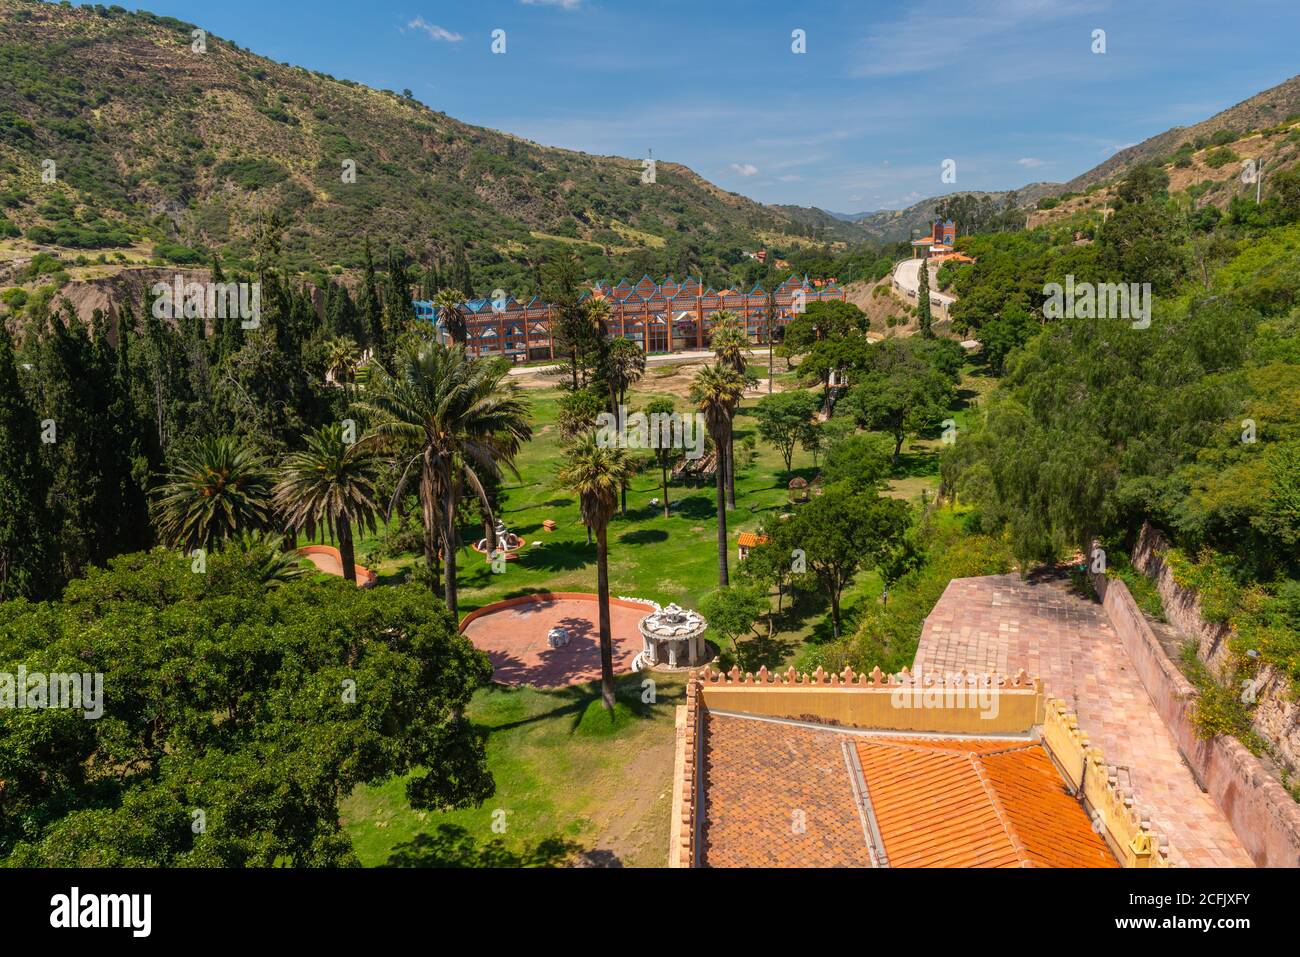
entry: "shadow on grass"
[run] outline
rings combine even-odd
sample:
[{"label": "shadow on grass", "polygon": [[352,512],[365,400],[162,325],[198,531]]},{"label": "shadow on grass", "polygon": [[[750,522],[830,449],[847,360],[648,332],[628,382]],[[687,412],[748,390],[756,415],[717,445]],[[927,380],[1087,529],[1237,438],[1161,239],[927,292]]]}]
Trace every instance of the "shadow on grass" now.
[{"label": "shadow on grass", "polygon": [[666,541],[669,537],[667,532],[661,529],[639,529],[639,530],[627,532],[620,535],[618,541],[624,544],[634,545],[656,543]]},{"label": "shadow on grass", "polygon": [[386,866],[400,868],[500,868],[553,867],[573,863],[584,850],[581,845],[558,836],[549,837],[535,843],[529,842],[520,850],[507,849],[499,837],[483,843],[477,840],[462,826],[444,823],[438,825],[435,832],[418,834],[410,841],[398,845],[389,856]]},{"label": "shadow on grass", "polygon": [[594,562],[596,557],[594,544],[589,545],[584,542],[548,542],[536,547],[532,547],[521,553],[519,561],[521,567],[555,572],[581,569]]},{"label": "shadow on grass", "polygon": [[[684,685],[656,681],[651,673],[633,673],[615,679],[616,713],[612,730],[617,731],[631,724],[633,720],[649,720],[661,715],[664,711],[684,702]],[[596,719],[601,707],[601,692],[599,680],[544,692],[557,703],[554,708],[507,723],[485,726],[490,734],[517,728],[553,718],[572,715],[573,719],[570,730],[573,734],[583,731],[584,722]],[[645,701],[647,689],[643,684],[648,678],[655,681],[653,701]],[[598,736],[604,730],[598,726],[585,729]],[[512,688],[500,686],[502,691],[509,693]]]},{"label": "shadow on grass", "polygon": [[540,508],[562,508],[572,506],[576,501],[572,498],[555,498],[543,502],[525,506],[513,511],[524,512]]},{"label": "shadow on grass", "polygon": [[697,494],[692,494],[678,500],[679,504],[675,505],[671,511],[680,517],[695,520],[701,520],[716,517],[716,503],[713,497]]}]

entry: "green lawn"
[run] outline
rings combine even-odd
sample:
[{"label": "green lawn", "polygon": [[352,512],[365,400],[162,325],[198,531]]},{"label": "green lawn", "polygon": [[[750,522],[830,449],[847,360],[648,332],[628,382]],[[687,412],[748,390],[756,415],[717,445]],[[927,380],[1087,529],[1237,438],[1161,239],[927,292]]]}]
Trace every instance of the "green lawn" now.
[{"label": "green lawn", "polygon": [[514,866],[567,864],[583,858],[596,865],[663,866],[667,858],[671,796],[675,706],[684,702],[682,678],[656,674],[655,704],[643,704],[642,676],[632,675],[618,681],[619,706],[613,724],[604,713],[597,683],[549,692],[494,686],[476,694],[469,715],[488,732],[488,757],[497,792],[479,808],[440,814],[412,811],[404,797],[405,778],[395,778],[380,786],[359,788],[343,805],[343,822],[362,863],[368,866]]}]

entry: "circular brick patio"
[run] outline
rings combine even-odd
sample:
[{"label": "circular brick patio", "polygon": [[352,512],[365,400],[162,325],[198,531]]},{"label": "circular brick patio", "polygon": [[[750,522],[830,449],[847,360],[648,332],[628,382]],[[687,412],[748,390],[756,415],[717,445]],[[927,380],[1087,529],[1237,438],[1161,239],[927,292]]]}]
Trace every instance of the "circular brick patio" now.
[{"label": "circular brick patio", "polygon": [[[494,667],[493,680],[504,684],[556,688],[600,679],[599,612],[596,595],[583,593],[545,593],[514,598],[486,606],[466,616],[459,629],[478,648],[486,652]],[[640,620],[655,609],[650,603],[611,597],[610,608],[614,674],[630,673],[633,661],[644,645],[637,626]],[[547,634],[556,626],[568,630],[570,642],[562,648],[550,648]]]}]

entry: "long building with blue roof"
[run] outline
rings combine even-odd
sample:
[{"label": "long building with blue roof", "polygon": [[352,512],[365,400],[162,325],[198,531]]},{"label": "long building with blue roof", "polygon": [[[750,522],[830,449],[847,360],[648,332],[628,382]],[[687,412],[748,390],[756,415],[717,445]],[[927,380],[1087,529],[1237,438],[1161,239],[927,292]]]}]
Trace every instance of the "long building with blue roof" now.
[{"label": "long building with blue roof", "polygon": [[[767,291],[757,284],[750,290],[705,288],[701,280],[690,276],[679,282],[670,276],[658,281],[646,276],[634,284],[625,279],[615,284],[602,280],[591,285],[583,295],[607,300],[611,308],[607,325],[610,336],[630,339],[648,353],[665,353],[708,347],[714,316],[721,310],[731,311],[742,321],[752,342],[766,342]],[[505,355],[519,360],[556,358],[550,305],[536,296],[525,302],[509,296],[502,299],[477,298],[461,304],[468,330],[467,349],[474,355]],[[776,340],[781,338],[785,324],[814,301],[846,299],[845,291],[832,279],[811,281],[793,274],[776,289]],[[441,321],[431,300],[415,300],[416,315],[437,325],[442,339]]]}]

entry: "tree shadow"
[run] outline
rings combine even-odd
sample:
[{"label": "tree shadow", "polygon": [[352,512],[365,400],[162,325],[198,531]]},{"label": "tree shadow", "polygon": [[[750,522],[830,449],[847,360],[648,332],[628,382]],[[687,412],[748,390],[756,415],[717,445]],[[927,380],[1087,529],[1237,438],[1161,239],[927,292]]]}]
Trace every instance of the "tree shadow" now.
[{"label": "tree shadow", "polygon": [[581,569],[595,561],[595,544],[588,545],[584,542],[556,541],[529,548],[520,553],[518,561],[522,567],[551,571],[565,571]]},{"label": "tree shadow", "polygon": [[627,532],[620,535],[618,541],[624,544],[634,545],[656,543],[666,541],[669,536],[667,532],[661,529],[639,529],[639,530]]},{"label": "tree shadow", "polygon": [[681,517],[696,520],[707,519],[716,515],[716,503],[714,498],[697,494],[678,499],[679,505],[671,510]]},{"label": "tree shadow", "polygon": [[[685,703],[685,688],[683,684],[657,681],[654,672],[637,672],[615,678],[615,700],[625,705],[637,718],[654,719],[663,709]],[[588,707],[601,698],[600,680],[548,690],[546,694],[558,703],[553,709],[503,724],[488,726],[489,734],[521,727],[551,718],[573,715],[572,731],[576,731]],[[647,678],[656,681],[654,700],[647,703],[642,685]]]},{"label": "tree shadow", "polygon": [[547,837],[537,842],[528,842],[519,850],[507,849],[500,838],[479,842],[465,827],[443,822],[431,833],[418,834],[411,841],[396,845],[385,866],[404,868],[501,868],[554,867],[576,863],[584,850],[580,844],[558,836]]},{"label": "tree shadow", "polygon": [[562,508],[572,506],[575,501],[573,498],[555,498],[539,503],[526,506],[515,511],[522,512],[540,508]]}]

